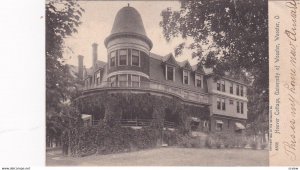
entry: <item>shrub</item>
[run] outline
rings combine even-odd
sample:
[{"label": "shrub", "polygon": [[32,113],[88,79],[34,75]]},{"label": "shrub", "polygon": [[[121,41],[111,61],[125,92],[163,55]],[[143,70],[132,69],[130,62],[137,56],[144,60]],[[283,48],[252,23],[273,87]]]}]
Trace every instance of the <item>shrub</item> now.
[{"label": "shrub", "polygon": [[[112,126],[114,127],[106,126],[96,126],[92,127],[84,127],[72,130],[70,138],[71,156],[85,156],[97,153],[100,154],[107,154],[120,152],[124,152],[141,149],[152,148],[156,146],[157,140],[157,130],[152,129],[148,128],[144,128],[139,130],[135,130],[130,128],[123,128],[119,126]],[[64,138],[65,140],[68,138]]]},{"label": "shrub", "polygon": [[251,148],[253,149],[257,149],[258,144],[255,140],[251,140],[250,143]]},{"label": "shrub", "polygon": [[215,148],[216,146],[216,140],[214,136],[212,134],[210,137],[209,135],[206,139],[206,142],[205,143],[206,147],[211,148]]},{"label": "shrub", "polygon": [[248,141],[246,137],[241,135],[237,135],[232,133],[212,133],[208,135],[206,141],[206,146],[209,148],[223,148],[221,147],[230,148],[238,147],[241,148],[245,148],[245,147],[248,143]]},{"label": "shrub", "polygon": [[261,143],[261,149],[266,149],[268,145],[267,143],[263,143],[262,145]]}]

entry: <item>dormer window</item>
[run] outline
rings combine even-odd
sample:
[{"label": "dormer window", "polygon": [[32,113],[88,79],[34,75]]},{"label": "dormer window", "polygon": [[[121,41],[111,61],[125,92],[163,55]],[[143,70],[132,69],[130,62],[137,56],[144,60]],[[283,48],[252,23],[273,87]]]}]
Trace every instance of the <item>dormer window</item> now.
[{"label": "dormer window", "polygon": [[201,75],[197,75],[196,73],[195,78],[195,86],[198,87],[202,88],[202,76]]},{"label": "dormer window", "polygon": [[171,66],[166,66],[166,80],[176,81],[175,80],[175,68]]},{"label": "dormer window", "polygon": [[221,81],[222,85],[222,92],[225,92],[225,81],[223,80]]},{"label": "dormer window", "polygon": [[185,70],[183,70],[183,84],[189,84],[189,71]]},{"label": "dormer window", "polygon": [[132,66],[140,66],[140,58],[139,51],[135,50],[132,50],[132,59],[131,61],[132,63],[131,62]]},{"label": "dormer window", "polygon": [[119,56],[119,64],[120,66],[125,65],[127,65],[127,50],[120,50],[119,53],[120,53]]},{"label": "dormer window", "polygon": [[241,86],[241,96],[244,96],[243,86]]},{"label": "dormer window", "polygon": [[236,87],[236,95],[239,95],[240,93],[240,89],[238,84]]},{"label": "dormer window", "polygon": [[230,94],[233,94],[233,83],[231,83],[230,86]]},{"label": "dormer window", "polygon": [[116,66],[116,51],[112,51],[114,52],[111,52],[110,59],[110,67],[112,67]]},{"label": "dormer window", "polygon": [[225,99],[221,99],[222,105],[222,110],[226,110],[226,106]]},{"label": "dormer window", "polygon": [[220,98],[217,98],[217,109],[220,110],[221,110],[221,103]]},{"label": "dormer window", "polygon": [[244,112],[244,104],[245,103],[241,102],[241,114],[245,113]]},{"label": "dormer window", "polygon": [[217,82],[217,90],[220,91],[221,91],[221,84],[219,79]]}]

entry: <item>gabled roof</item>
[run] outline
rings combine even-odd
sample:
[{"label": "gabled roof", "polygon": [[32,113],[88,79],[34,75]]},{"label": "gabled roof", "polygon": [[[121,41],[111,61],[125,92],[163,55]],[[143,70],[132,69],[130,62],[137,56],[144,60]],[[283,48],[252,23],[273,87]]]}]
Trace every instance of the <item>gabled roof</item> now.
[{"label": "gabled roof", "polygon": [[202,67],[205,74],[212,74],[213,73],[213,69],[211,68]]},{"label": "gabled roof", "polygon": [[163,57],[164,56],[157,55],[159,54],[151,53],[150,51],[150,57],[155,59],[160,60],[162,61]]},{"label": "gabled roof", "polygon": [[[104,69],[107,63],[99,60],[97,60],[96,63],[96,67],[95,71],[101,68]],[[95,74],[93,73],[94,71],[93,67],[88,68],[84,67],[84,70],[86,74],[85,75],[87,76]]]},{"label": "gabled roof", "polygon": [[188,60],[184,60],[186,61],[178,62],[177,62],[180,67],[184,69],[192,71],[192,68]]},{"label": "gabled roof", "polygon": [[178,64],[174,57],[172,53],[170,53],[168,54],[162,58],[162,61],[165,63],[170,64],[175,66],[179,65]]},{"label": "gabled roof", "polygon": [[104,68],[107,63],[99,60],[97,60],[96,62],[96,66],[97,70],[99,68]]},{"label": "gabled roof", "polygon": [[195,72],[202,74],[206,74],[203,68],[204,67],[199,64],[196,64],[192,66],[192,70]]}]

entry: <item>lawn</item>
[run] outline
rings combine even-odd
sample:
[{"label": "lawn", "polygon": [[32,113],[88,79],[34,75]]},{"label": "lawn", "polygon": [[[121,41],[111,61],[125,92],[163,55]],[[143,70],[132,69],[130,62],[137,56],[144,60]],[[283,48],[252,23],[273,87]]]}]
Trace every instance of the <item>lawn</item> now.
[{"label": "lawn", "polygon": [[78,158],[68,157],[63,157],[60,152],[47,152],[46,161],[46,166],[268,166],[269,155],[267,150],[236,149],[206,149],[184,148],[158,148],[152,149],[139,151],[135,152],[114,154],[104,155],[93,155],[85,157]]}]

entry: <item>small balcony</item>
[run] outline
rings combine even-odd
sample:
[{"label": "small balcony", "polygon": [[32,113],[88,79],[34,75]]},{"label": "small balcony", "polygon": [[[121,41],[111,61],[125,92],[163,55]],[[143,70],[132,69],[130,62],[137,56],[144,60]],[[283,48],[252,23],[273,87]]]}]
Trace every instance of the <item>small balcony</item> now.
[{"label": "small balcony", "polygon": [[199,92],[194,91],[190,91],[180,88],[155,82],[148,81],[134,82],[124,81],[120,81],[118,82],[103,82],[100,84],[96,85],[92,85],[83,88],[83,93],[95,91],[99,90],[118,89],[143,90],[150,91],[159,92],[179,97],[180,98],[184,101],[205,104],[209,104],[208,94],[203,94]]}]

